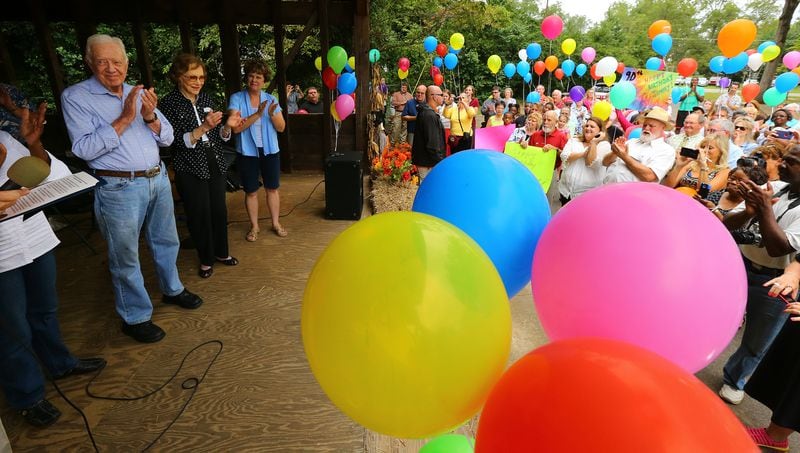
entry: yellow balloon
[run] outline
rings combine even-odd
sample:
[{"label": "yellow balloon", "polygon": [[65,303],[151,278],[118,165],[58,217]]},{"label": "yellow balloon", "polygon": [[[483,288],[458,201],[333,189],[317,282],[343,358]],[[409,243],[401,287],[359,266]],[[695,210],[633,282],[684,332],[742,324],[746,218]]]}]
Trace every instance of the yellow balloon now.
[{"label": "yellow balloon", "polygon": [[408,71],[405,71],[399,68],[398,68],[397,72],[398,76],[401,80],[405,79],[408,75]]},{"label": "yellow balloon", "polygon": [[603,77],[603,80],[606,85],[610,87],[615,83],[616,79],[616,75],[617,74],[613,73]]},{"label": "yellow balloon", "polygon": [[351,69],[355,70],[355,60],[354,56],[350,56],[348,59],[348,65],[349,65]]},{"label": "yellow balloon", "polygon": [[322,61],[321,57],[316,57],[316,59],[314,61],[315,66],[318,71],[321,71],[322,69]]},{"label": "yellow balloon", "polygon": [[544,61],[546,69],[550,72],[553,72],[558,66],[558,61],[557,57],[550,55]]},{"label": "yellow balloon", "polygon": [[450,39],[450,43],[451,47],[455,50],[459,50],[460,49],[464,46],[465,40],[464,36],[460,33],[455,33],[451,35]]},{"label": "yellow balloon", "polygon": [[492,55],[488,58],[487,63],[487,65],[490,70],[493,74],[497,74],[500,69],[502,63],[501,58],[497,55]]},{"label": "yellow balloon", "polygon": [[561,46],[562,50],[566,55],[570,55],[575,51],[576,47],[576,42],[573,38],[568,38],[563,41]]},{"label": "yellow balloon", "polygon": [[330,108],[330,112],[335,121],[340,122],[341,122],[341,119],[340,119],[335,107],[335,103],[331,103]]},{"label": "yellow balloon", "polygon": [[775,45],[771,45],[767,47],[762,51],[762,59],[765,63],[772,60],[779,56],[781,50],[779,46]]},{"label": "yellow balloon", "polygon": [[604,121],[608,119],[611,113],[612,109],[612,105],[607,101],[599,101],[594,103],[592,107],[592,115],[597,117]]},{"label": "yellow balloon", "polygon": [[302,338],[309,364],[318,382],[334,404],[355,421],[374,431],[401,438],[424,438],[445,432],[468,420],[480,409],[492,387],[504,371],[510,348],[511,322],[509,304],[502,281],[493,264],[480,246],[459,229],[441,219],[415,212],[390,212],[369,217],[356,223],[333,240],[315,264],[304,293],[301,321]]}]

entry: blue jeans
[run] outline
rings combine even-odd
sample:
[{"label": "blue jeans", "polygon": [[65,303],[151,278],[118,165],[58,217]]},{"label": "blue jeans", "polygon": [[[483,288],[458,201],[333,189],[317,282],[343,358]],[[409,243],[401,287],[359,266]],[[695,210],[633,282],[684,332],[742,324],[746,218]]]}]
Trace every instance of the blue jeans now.
[{"label": "blue jeans", "polygon": [[63,343],[57,318],[56,267],[52,250],[38,258],[28,265],[0,274],[0,382],[10,406],[15,409],[28,408],[45,397],[45,381],[36,357],[50,375],[58,375],[69,372],[78,362]]},{"label": "blue jeans", "polygon": [[741,343],[725,364],[723,370],[724,383],[743,391],[746,383],[755,370],[786,321],[788,314],[783,311],[786,307],[784,302],[768,295],[768,288],[761,286],[766,282],[772,279],[772,276],[756,273],[745,260],[747,269],[748,287],[748,294],[746,308],[745,325]]},{"label": "blue jeans", "polygon": [[109,265],[115,294],[116,310],[127,324],[137,324],[150,320],[153,307],[142,276],[139,257],[139,238],[143,229],[147,244],[153,256],[162,294],[169,296],[180,294],[184,289],[179,277],[176,263],[180,245],[176,229],[173,202],[170,183],[163,164],[161,173],[153,178],[139,177],[135,178],[97,177],[101,181],[95,191],[95,213],[100,229],[108,244]]}]

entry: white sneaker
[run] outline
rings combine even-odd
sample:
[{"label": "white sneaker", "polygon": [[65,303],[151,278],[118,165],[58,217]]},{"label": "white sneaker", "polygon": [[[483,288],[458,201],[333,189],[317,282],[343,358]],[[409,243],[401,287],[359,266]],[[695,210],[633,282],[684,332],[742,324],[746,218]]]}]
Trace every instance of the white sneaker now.
[{"label": "white sneaker", "polygon": [[724,384],[718,393],[721,398],[725,401],[731,404],[736,405],[740,404],[744,397],[744,391],[732,387],[727,384]]}]

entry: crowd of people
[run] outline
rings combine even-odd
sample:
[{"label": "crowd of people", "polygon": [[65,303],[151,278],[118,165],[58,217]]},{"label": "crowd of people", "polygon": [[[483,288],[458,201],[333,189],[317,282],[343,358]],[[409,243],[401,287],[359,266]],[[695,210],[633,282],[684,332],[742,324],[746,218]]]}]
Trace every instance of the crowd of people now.
[{"label": "crowd of people", "polygon": [[[800,303],[784,303],[778,296],[795,296],[800,283],[800,168],[800,105],[786,104],[768,114],[757,102],[743,103],[736,83],[712,103],[694,78],[681,94],[673,120],[672,106],[636,111],[614,110],[606,120],[592,115],[592,105],[608,96],[591,88],[580,101],[537,85],[540,102],[519,104],[510,88],[493,87],[489,96],[481,103],[472,84],[454,92],[435,85],[418,85],[412,93],[405,81],[387,100],[386,134],[392,143],[408,142],[421,180],[445,157],[474,148],[475,131],[481,127],[514,126],[507,141],[555,154],[555,188],[562,205],[603,184],[637,181],[667,185],[694,197],[722,221],[740,246],[748,277],[748,302],[742,342],[724,366],[720,397],[733,405],[741,402],[746,391],[775,411],[769,428],[750,430],[756,443],[782,449],[790,432],[800,429],[796,404],[800,368],[788,374],[776,369],[797,350],[790,346],[800,331],[787,317],[800,314]],[[199,277],[212,277],[215,263],[235,267],[239,262],[229,251],[225,191],[226,162],[222,145],[233,140],[250,226],[245,239],[256,242],[260,233],[258,190],[263,184],[273,232],[282,238],[289,234],[280,222],[280,152],[276,135],[285,129],[284,107],[263,89],[271,77],[269,65],[256,59],[244,63],[244,89],[232,95],[226,106],[217,106],[203,89],[207,74],[205,63],[192,54],[178,54],[168,72],[175,89],[160,98],[152,88],[126,84],[128,60],[121,40],[102,34],[88,38],[85,59],[93,76],[64,90],[61,101],[74,155],[84,160],[99,183],[94,193],[94,209],[100,231],[107,243],[115,304],[123,333],[144,344],[160,341],[166,333],[152,321],[153,306],[140,269],[139,242],[142,232],[153,256],[163,303],[196,310],[204,301],[183,286],[176,265],[179,247],[171,185],[158,147],[171,147],[174,181],[184,205],[188,229],[197,249]],[[55,260],[52,251],[58,242],[42,213],[0,223],[0,291],[15,296],[0,306],[0,381],[8,402],[32,425],[45,426],[57,420],[60,411],[44,398],[44,379],[37,365],[37,356],[52,379],[94,371],[106,365],[102,358],[76,359],[63,344],[56,319]],[[50,180],[69,174],[68,168],[43,148],[44,107],[29,109],[23,96],[12,87],[1,85],[0,98],[0,182],[7,180],[8,167],[23,156],[35,156],[51,166]],[[317,88],[288,84],[286,113],[323,113]],[[27,193],[26,189],[0,192],[0,209],[5,209]],[[375,88],[389,95],[384,85]]]}]

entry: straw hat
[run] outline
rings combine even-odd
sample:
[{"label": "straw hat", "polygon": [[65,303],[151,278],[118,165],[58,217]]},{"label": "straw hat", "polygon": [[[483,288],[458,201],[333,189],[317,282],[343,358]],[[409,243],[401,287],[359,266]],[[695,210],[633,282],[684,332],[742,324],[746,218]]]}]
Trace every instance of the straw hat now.
[{"label": "straw hat", "polygon": [[673,127],[669,116],[666,111],[659,107],[655,107],[650,110],[645,117],[645,119],[650,119],[655,120],[660,122],[665,125],[665,130],[671,130]]}]

